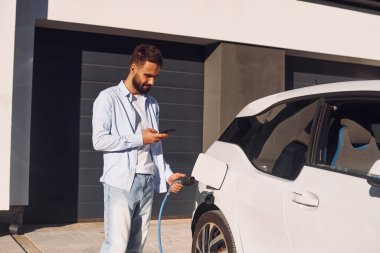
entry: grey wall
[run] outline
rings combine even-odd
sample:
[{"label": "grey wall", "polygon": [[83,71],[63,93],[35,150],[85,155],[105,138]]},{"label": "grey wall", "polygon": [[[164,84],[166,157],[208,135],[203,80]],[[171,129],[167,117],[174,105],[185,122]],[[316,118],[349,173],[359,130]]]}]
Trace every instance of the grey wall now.
[{"label": "grey wall", "polygon": [[256,99],[281,91],[285,90],[285,54],[284,50],[275,49],[252,46],[224,43],[208,47],[208,56],[205,62],[205,83],[204,106],[204,127],[203,150],[206,150],[219,136],[226,128],[239,111],[247,104]]},{"label": "grey wall", "polygon": [[28,205],[29,177],[30,136],[31,113],[32,81],[35,22],[37,18],[47,18],[48,0],[38,0],[34,1],[24,0],[17,0],[16,23],[14,64],[13,91],[12,118],[11,162],[10,177],[10,205]]}]

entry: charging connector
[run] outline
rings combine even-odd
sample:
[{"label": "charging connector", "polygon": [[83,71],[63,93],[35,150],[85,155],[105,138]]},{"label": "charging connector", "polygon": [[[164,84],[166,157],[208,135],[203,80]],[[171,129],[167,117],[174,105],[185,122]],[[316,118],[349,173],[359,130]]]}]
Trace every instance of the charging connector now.
[{"label": "charging connector", "polygon": [[192,176],[187,176],[185,177],[174,181],[173,184],[178,183],[182,184],[184,186],[192,186],[195,182],[195,178]]}]

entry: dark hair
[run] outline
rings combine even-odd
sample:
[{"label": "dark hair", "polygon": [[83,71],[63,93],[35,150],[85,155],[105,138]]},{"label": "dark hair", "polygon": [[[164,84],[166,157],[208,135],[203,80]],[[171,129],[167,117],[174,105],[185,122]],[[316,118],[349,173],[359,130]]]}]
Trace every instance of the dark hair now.
[{"label": "dark hair", "polygon": [[132,56],[130,64],[144,65],[146,61],[148,61],[154,63],[162,67],[163,63],[162,56],[160,50],[156,47],[152,45],[146,44],[140,44],[135,48],[133,53]]}]

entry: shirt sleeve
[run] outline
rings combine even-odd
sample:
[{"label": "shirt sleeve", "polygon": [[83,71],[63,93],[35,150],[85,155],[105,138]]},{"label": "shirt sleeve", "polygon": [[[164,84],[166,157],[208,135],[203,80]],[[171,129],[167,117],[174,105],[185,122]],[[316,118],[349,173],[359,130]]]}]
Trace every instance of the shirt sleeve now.
[{"label": "shirt sleeve", "polygon": [[[170,165],[166,162],[164,162],[165,178],[167,182],[168,180],[168,178],[173,174],[174,174],[172,170],[171,169]],[[158,125],[159,119],[159,105],[156,100],[154,100],[155,112],[157,114],[155,114],[157,122],[157,126]]]},{"label": "shirt sleeve", "polygon": [[173,173],[171,169],[169,164],[165,162],[165,178],[167,182],[168,180],[168,179]]},{"label": "shirt sleeve", "polygon": [[112,99],[111,95],[105,92],[101,92],[95,101],[93,105],[93,114],[92,123],[93,131],[92,136],[93,146],[95,150],[102,151],[120,151],[128,149],[137,147],[143,145],[143,139],[141,133],[137,134],[131,134],[123,136],[117,135],[111,132],[112,120],[113,115],[114,111],[113,106]]}]

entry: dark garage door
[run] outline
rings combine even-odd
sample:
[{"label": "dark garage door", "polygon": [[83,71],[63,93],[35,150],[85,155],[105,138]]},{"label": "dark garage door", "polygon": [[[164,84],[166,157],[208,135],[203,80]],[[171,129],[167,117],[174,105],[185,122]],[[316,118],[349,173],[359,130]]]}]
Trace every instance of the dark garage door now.
[{"label": "dark garage door", "polygon": [[[190,174],[198,153],[202,151],[203,85],[203,69],[204,51],[202,46],[161,41],[145,40],[119,36],[36,28],[35,39],[32,109],[29,206],[25,209],[25,223],[51,223],[98,219],[103,217],[103,200],[102,185],[98,182],[102,172],[102,153],[93,151],[91,140],[91,128],[92,106],[94,100],[101,90],[116,84],[127,76],[130,55],[134,47],[140,43],[152,43],[160,48],[164,56],[164,66],[161,72],[156,86],[150,92],[160,102],[160,129],[176,128],[177,132],[164,142],[165,157],[175,171]],[[189,217],[193,208],[193,198],[194,188],[188,188],[181,193],[171,197],[165,208],[165,216]],[[163,196],[156,194],[154,203],[153,216],[157,216],[158,210]]]},{"label": "dark garage door", "polygon": [[378,67],[361,64],[357,64],[340,62],[321,60],[307,58],[286,56],[286,90],[305,87],[320,84],[339,82],[361,80],[371,80],[380,78],[380,68]]}]

